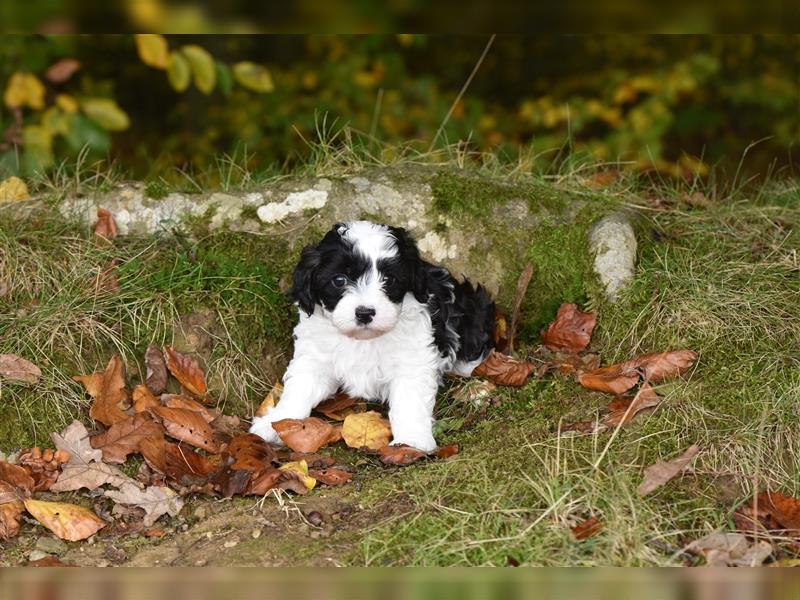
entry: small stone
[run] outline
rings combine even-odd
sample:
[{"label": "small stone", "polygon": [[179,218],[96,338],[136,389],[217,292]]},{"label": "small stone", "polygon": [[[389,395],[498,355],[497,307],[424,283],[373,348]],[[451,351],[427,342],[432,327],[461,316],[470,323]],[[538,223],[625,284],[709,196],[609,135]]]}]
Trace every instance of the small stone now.
[{"label": "small stone", "polygon": [[28,555],[28,560],[33,561],[40,560],[51,555],[44,551],[33,549]]},{"label": "small stone", "polygon": [[260,538],[262,534],[262,530],[257,528],[252,531],[251,535],[253,539],[258,539]]},{"label": "small stone", "polygon": [[37,541],[35,545],[36,549],[49,554],[62,555],[67,551],[68,547],[66,543],[59,539],[48,536],[42,536]]},{"label": "small stone", "polygon": [[239,542],[239,538],[234,538],[225,542],[224,542],[223,546],[228,549],[237,546]]},{"label": "small stone", "polygon": [[208,561],[205,559],[197,559],[199,560],[195,561],[194,566],[201,567],[205,566],[206,565]]},{"label": "small stone", "polygon": [[324,521],[323,517],[321,513],[317,511],[310,511],[306,516],[306,518],[310,524],[317,527],[321,525]]},{"label": "small stone", "polygon": [[318,539],[323,536],[322,535],[320,531],[316,530],[314,530],[309,534],[312,539]]},{"label": "small stone", "polygon": [[637,251],[637,240],[632,226],[627,216],[621,213],[612,213],[598,221],[592,228],[589,234],[589,244],[590,250],[594,255],[594,262],[593,267],[605,287],[607,296],[610,301],[615,301],[620,290],[633,278]]},{"label": "small stone", "polygon": [[193,513],[195,518],[199,520],[205,519],[208,513],[208,512],[206,507],[201,505],[196,508]]}]

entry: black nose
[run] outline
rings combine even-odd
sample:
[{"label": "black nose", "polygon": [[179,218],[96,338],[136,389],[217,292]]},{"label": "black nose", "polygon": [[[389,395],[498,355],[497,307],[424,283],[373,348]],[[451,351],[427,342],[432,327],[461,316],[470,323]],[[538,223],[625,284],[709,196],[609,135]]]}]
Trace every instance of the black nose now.
[{"label": "black nose", "polygon": [[360,324],[367,324],[371,322],[373,318],[376,313],[376,309],[363,306],[359,306],[355,309],[355,313],[356,321]]}]

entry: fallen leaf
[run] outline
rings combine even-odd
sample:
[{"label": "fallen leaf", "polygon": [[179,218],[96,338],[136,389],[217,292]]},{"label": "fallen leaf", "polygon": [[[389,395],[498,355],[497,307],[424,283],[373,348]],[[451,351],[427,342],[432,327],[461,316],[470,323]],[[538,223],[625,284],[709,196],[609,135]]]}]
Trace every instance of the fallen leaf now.
[{"label": "fallen leaf", "polygon": [[338,392],[335,396],[322,402],[313,409],[332,420],[342,421],[353,411],[346,411],[356,404],[356,399],[343,392]]},{"label": "fallen leaf", "polygon": [[352,480],[353,474],[342,469],[334,468],[326,468],[319,470],[309,470],[309,476],[321,483],[328,486],[335,486],[342,485]]},{"label": "fallen leaf", "polygon": [[167,368],[163,353],[156,346],[149,346],[145,353],[145,357],[146,375],[145,384],[150,391],[155,395],[161,395],[166,389],[168,381],[168,375]]},{"label": "fallen leaf", "polygon": [[24,489],[20,489],[8,482],[0,479],[0,505],[17,501],[23,499],[27,494]]},{"label": "fallen leaf", "polygon": [[95,235],[109,241],[115,239],[118,234],[118,229],[112,213],[106,209],[102,208],[97,208],[97,220],[95,224],[94,231]]},{"label": "fallen leaf", "polygon": [[[299,461],[287,463],[279,467],[279,471],[281,471],[292,476],[302,483],[306,490],[301,492],[293,486],[289,485],[283,489],[291,489],[299,493],[304,493],[314,488],[316,483],[314,478],[309,476],[308,467],[306,461]],[[291,480],[284,480],[283,482],[279,482],[279,488],[282,483],[289,483]]]},{"label": "fallen leaf", "polygon": [[105,490],[103,494],[118,503],[141,508],[146,512],[143,521],[145,527],[151,527],[159,517],[165,514],[177,516],[182,508],[184,503],[180,496],[169,488],[161,486],[149,486],[143,490],[134,485],[125,484],[117,490]]},{"label": "fallen leaf", "polygon": [[450,444],[438,448],[434,453],[437,458],[444,459],[448,459],[459,454],[459,444]]},{"label": "fallen leaf", "polygon": [[636,358],[629,362],[636,368],[641,369],[645,380],[652,382],[658,382],[668,378],[675,377],[683,373],[691,367],[697,358],[697,354],[690,350],[681,350],[650,354]]},{"label": "fallen leaf", "polygon": [[179,353],[170,346],[164,347],[164,354],[167,366],[172,375],[180,382],[182,386],[192,394],[199,397],[205,396],[207,389],[204,373],[200,368],[197,362],[191,357],[187,355]]},{"label": "fallen leaf", "polygon": [[598,534],[603,528],[603,524],[595,517],[591,517],[571,527],[571,530],[576,540],[583,540]]},{"label": "fallen leaf", "polygon": [[217,465],[207,457],[195,452],[193,448],[167,442],[163,438],[157,439],[150,438],[140,441],[140,451],[147,464],[153,469],[183,484],[205,480],[210,474],[217,470]]},{"label": "fallen leaf", "polygon": [[4,461],[0,461],[0,482],[5,482],[14,488],[22,491],[24,496],[28,496],[32,494],[35,486],[35,481],[29,472],[24,468],[18,465],[11,464]]},{"label": "fallen leaf", "polygon": [[63,465],[69,461],[71,457],[69,453],[63,450],[42,449],[37,447],[21,450],[18,455],[17,460],[18,464],[26,470],[33,479],[35,483],[33,491],[48,491],[59,476]]},{"label": "fallen leaf", "polygon": [[758,495],[758,504],[759,508],[771,515],[781,529],[789,531],[791,535],[796,536],[800,535],[800,500],[790,496],[777,492],[766,491]]},{"label": "fallen leaf", "polygon": [[0,503],[0,540],[8,540],[17,535],[20,528],[20,520],[21,516],[24,511],[24,504],[20,499],[9,502]]},{"label": "fallen leaf", "polygon": [[129,454],[140,452],[141,439],[155,437],[163,437],[164,429],[160,424],[155,422],[148,413],[139,413],[123,421],[119,421],[113,425],[105,432],[89,439],[93,448],[102,450],[103,461],[121,464],[125,462]]},{"label": "fallen leaf", "polygon": [[688,464],[692,461],[699,451],[699,446],[695,445],[691,445],[681,456],[670,461],[666,461],[660,460],[653,465],[645,469],[643,482],[639,486],[637,491],[640,496],[644,496],[654,491],[669,481],[685,469]]},{"label": "fallen leaf", "polygon": [[13,381],[18,381],[31,384],[35,384],[41,376],[41,371],[36,365],[25,359],[15,355],[9,354],[0,354],[0,377]]},{"label": "fallen leaf", "polygon": [[162,405],[160,399],[154,395],[146,385],[140,384],[135,387],[132,392],[133,408],[135,413],[143,413],[154,407]]},{"label": "fallen leaf", "polygon": [[64,58],[59,60],[48,68],[45,74],[46,79],[53,83],[62,83],[70,79],[75,72],[80,68],[81,64],[78,60],[71,58]]},{"label": "fallen leaf", "polygon": [[30,498],[24,501],[25,509],[43,525],[54,533],[59,538],[70,541],[79,541],[87,538],[106,526],[106,523],[90,510],[73,504],[43,501]]},{"label": "fallen leaf", "polygon": [[22,180],[16,176],[12,176],[0,182],[0,203],[7,202],[13,202],[27,200],[30,198],[27,184]]},{"label": "fallen leaf", "polygon": [[620,395],[624,393],[636,385],[640,378],[639,373],[635,371],[627,372],[623,370],[625,363],[621,363],[581,373],[578,376],[579,383],[583,386],[588,389]]},{"label": "fallen leaf", "polygon": [[695,352],[688,350],[679,350],[645,355],[631,360],[586,372],[579,375],[579,382],[586,388],[620,395],[634,386],[643,377],[645,381],[657,382],[672,377],[678,376],[691,367],[698,356]]},{"label": "fallen leaf", "polygon": [[288,461],[286,461],[278,457],[281,462],[286,462],[305,460],[309,468],[320,469],[325,469],[334,465],[336,461],[332,456],[317,454],[312,454],[297,452],[291,452],[288,457]]},{"label": "fallen leaf", "polygon": [[[232,469],[225,469],[214,478],[214,487],[219,490],[223,497],[228,498],[233,496],[247,493],[250,487],[251,481],[254,474],[252,471]],[[270,466],[266,469],[270,471],[275,468]]]},{"label": "fallen leaf", "polygon": [[222,435],[234,436],[240,434],[243,430],[241,418],[234,416],[221,414],[213,420],[210,424],[214,431]]},{"label": "fallen leaf", "polygon": [[170,394],[163,394],[161,397],[162,404],[170,408],[177,408],[190,410],[199,413],[207,423],[211,423],[220,416],[219,411],[210,409],[198,402],[185,396]]},{"label": "fallen leaf", "polygon": [[304,419],[285,419],[274,422],[272,426],[283,442],[291,449],[298,452],[313,453],[323,446],[333,441],[337,441],[341,438],[336,428],[331,424],[316,417],[309,417]]},{"label": "fallen leaf", "polygon": [[507,347],[509,353],[513,352],[514,346],[514,340],[519,321],[523,300],[533,274],[533,265],[528,263],[520,275],[517,284],[513,306],[510,325],[507,337],[508,342]]},{"label": "fallen leaf", "polygon": [[620,398],[608,405],[609,412],[599,420],[578,422],[564,426],[561,430],[565,432],[592,433],[601,433],[628,423],[640,412],[657,406],[662,400],[648,383],[644,383],[633,398]]},{"label": "fallen leaf", "polygon": [[287,476],[284,472],[280,471],[277,467],[269,467],[258,473],[253,474],[245,493],[252,495],[257,495],[262,496],[276,487],[279,481]]},{"label": "fallen leaf", "polygon": [[497,390],[497,386],[493,383],[487,380],[481,379],[467,379],[451,392],[454,399],[461,403],[477,405],[481,405],[493,395]]},{"label": "fallen leaf", "polygon": [[505,315],[497,308],[495,310],[495,324],[493,340],[495,350],[499,352],[505,352],[508,348],[508,341],[509,329],[508,322]]},{"label": "fallen leaf", "polygon": [[209,425],[200,413],[186,409],[161,406],[152,408],[150,412],[160,417],[168,435],[172,437],[212,453],[218,452],[219,446]]},{"label": "fallen leaf", "polygon": [[715,532],[691,543],[686,548],[687,551],[704,556],[707,566],[727,566],[732,559],[743,557],[747,551],[750,545],[746,537],[739,533],[725,533]]},{"label": "fallen leaf", "polygon": [[277,404],[283,392],[283,385],[280,383],[276,383],[270,391],[265,397],[255,412],[255,416],[263,416]]},{"label": "fallen leaf", "polygon": [[75,420],[59,434],[51,432],[50,436],[57,448],[70,454],[72,464],[85,463],[102,460],[102,450],[94,449],[91,445],[88,432],[83,424],[79,420]]},{"label": "fallen leaf", "polygon": [[163,529],[159,528],[152,528],[142,532],[143,537],[150,538],[158,538],[163,537],[167,534]]},{"label": "fallen leaf", "polygon": [[405,445],[393,445],[380,448],[381,461],[386,464],[395,465],[407,465],[427,456],[427,452]]},{"label": "fallen leaf", "polygon": [[391,429],[388,421],[375,411],[368,411],[363,413],[353,414],[346,417],[343,423],[342,436],[345,442],[349,447],[358,449],[365,447],[372,450],[379,450],[387,445],[391,438]]},{"label": "fallen leaf", "polygon": [[562,304],[558,310],[556,318],[540,335],[545,346],[553,350],[559,350],[571,353],[578,353],[587,347],[591,339],[591,335],[596,323],[597,317],[596,313],[589,313],[580,311],[575,304]]},{"label": "fallen leaf", "polygon": [[79,566],[68,563],[64,563],[56,556],[49,555],[36,560],[30,560],[24,565],[27,567],[64,567],[75,568]]},{"label": "fallen leaf", "polygon": [[127,393],[125,389],[125,372],[123,363],[118,355],[114,355],[103,372],[98,372],[84,376],[74,376],[73,379],[82,383],[89,394],[94,400],[90,408],[90,417],[109,427],[117,422],[125,420],[129,417],[123,410],[127,402]]},{"label": "fallen leaf", "polygon": [[246,433],[234,437],[229,443],[226,449],[226,453],[230,455],[234,461],[231,465],[231,469],[251,471],[252,472],[258,472],[270,466],[272,462],[276,460],[276,453],[274,448],[262,438],[254,434]]},{"label": "fallen leaf", "polygon": [[493,350],[483,362],[479,366],[475,368],[472,374],[474,376],[484,377],[497,384],[518,387],[523,386],[535,367],[532,363],[521,361],[507,355],[497,352]]}]

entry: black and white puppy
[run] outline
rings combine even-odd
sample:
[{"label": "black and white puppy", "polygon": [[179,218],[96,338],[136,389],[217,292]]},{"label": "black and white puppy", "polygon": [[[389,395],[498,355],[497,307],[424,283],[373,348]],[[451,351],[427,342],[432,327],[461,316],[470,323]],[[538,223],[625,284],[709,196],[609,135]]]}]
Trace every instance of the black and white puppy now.
[{"label": "black and white puppy", "polygon": [[435,396],[444,372],[468,376],[493,348],[495,305],[481,285],[475,289],[469,281],[457,282],[445,268],[435,266],[421,259],[415,242],[404,229],[360,221],[335,224],[318,245],[306,247],[296,268],[290,296],[299,307],[300,319],[294,331],[295,351],[283,379],[284,389],[280,401],[267,415],[255,418],[250,431],[270,442],[281,443],[271,424],[284,418],[305,419],[315,406],[341,389],[354,397],[388,402],[393,444],[405,444],[429,452],[437,447],[432,432]]}]

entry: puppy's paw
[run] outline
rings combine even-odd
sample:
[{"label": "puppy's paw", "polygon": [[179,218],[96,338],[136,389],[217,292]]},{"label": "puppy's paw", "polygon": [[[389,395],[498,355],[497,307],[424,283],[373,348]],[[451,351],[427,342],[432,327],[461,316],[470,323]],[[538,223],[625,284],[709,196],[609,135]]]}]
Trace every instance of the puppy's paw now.
[{"label": "puppy's paw", "polygon": [[400,445],[404,444],[423,451],[427,453],[433,452],[437,447],[436,442],[431,432],[427,434],[409,434],[401,436],[395,436],[390,445]]},{"label": "puppy's paw", "polygon": [[282,441],[272,426],[273,418],[272,420],[267,413],[267,415],[255,418],[248,432],[258,435],[268,442],[275,444],[283,445]]}]

